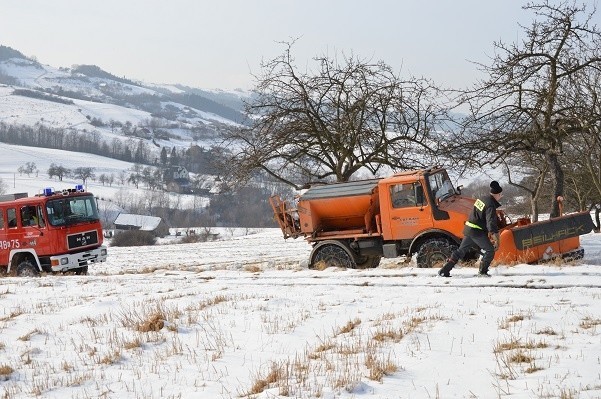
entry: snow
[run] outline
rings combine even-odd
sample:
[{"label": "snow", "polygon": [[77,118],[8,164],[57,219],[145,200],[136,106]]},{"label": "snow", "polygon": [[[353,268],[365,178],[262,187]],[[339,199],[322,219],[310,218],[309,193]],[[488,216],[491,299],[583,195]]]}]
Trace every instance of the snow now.
[{"label": "snow", "polygon": [[122,213],[117,216],[114,222],[116,225],[133,226],[138,228],[143,231],[152,231],[158,227],[162,219],[159,217],[148,216],[135,214],[128,214]]},{"label": "snow", "polygon": [[[0,87],[0,109],[2,109],[2,115],[0,120],[8,124],[13,124],[34,125],[35,123],[44,122],[47,126],[56,127],[70,127],[75,126],[91,128],[85,116],[79,112],[75,106],[25,97],[24,96],[12,95],[13,89],[6,87]],[[88,126],[82,125],[88,124]]]},{"label": "snow", "polygon": [[601,309],[601,235],[589,234],[581,237],[586,257],[578,264],[496,265],[489,279],[475,278],[476,268],[455,268],[451,279],[436,277],[433,269],[417,269],[414,264],[388,258],[376,270],[306,269],[310,246],[302,240],[284,240],[279,229],[248,230],[213,229],[220,241],[178,245],[174,236],[153,247],[109,247],[108,262],[91,267],[89,276],[46,275],[38,278],[2,277],[0,281],[0,370],[11,368],[13,373],[0,375],[0,397],[84,398],[91,397],[122,398],[401,398],[464,398],[601,397]]},{"label": "snow", "polygon": [[[50,164],[61,165],[72,170],[79,167],[93,167],[93,172],[98,178],[102,173],[108,176],[113,175],[116,181],[113,185],[103,184],[96,180],[87,180],[86,189],[94,194],[99,200],[99,208],[101,213],[106,209],[118,209],[120,202],[132,203],[144,198],[149,198],[155,195],[167,195],[171,204],[178,203],[182,209],[198,208],[208,205],[208,198],[182,194],[157,192],[150,193],[141,184],[138,189],[132,185],[120,185],[117,181],[120,173],[126,172],[128,176],[135,164],[91,154],[43,148],[12,145],[0,143],[0,178],[4,184],[6,193],[16,193],[25,192],[31,195],[40,194],[45,187],[50,187],[57,191],[67,188],[73,188],[82,181],[72,178],[64,178],[62,182],[55,178],[51,180],[47,175]],[[30,176],[18,173],[19,168],[28,162],[34,162],[39,172]],[[110,221],[114,220],[114,216]]]},{"label": "snow", "polygon": [[[90,124],[91,119],[96,118],[107,124],[111,120],[123,123],[130,122],[134,126],[147,124],[153,117],[152,113],[113,104],[74,99],[70,99],[74,104],[64,104],[11,94],[17,88],[0,84],[0,108],[3,112],[0,116],[0,121],[11,124],[34,126],[39,123],[49,127],[74,129],[100,132],[106,141],[116,137],[124,138],[114,134],[109,126],[97,127]],[[58,68],[21,59],[0,60],[0,72],[16,79],[18,85],[29,89],[52,90],[59,89],[76,92],[88,96],[102,99],[106,97],[101,88],[109,88],[122,96],[146,94],[151,95],[160,95],[159,90],[168,90],[174,93],[185,92],[172,85],[149,84],[145,87],[118,82],[107,79],[75,74],[68,68]],[[195,110],[196,115],[179,122],[187,126],[206,125],[218,123],[236,126],[236,123],[213,113]],[[162,143],[168,146],[178,145],[186,147],[193,141],[189,138],[181,143],[177,141]],[[170,102],[163,102],[163,106],[170,104],[182,109],[183,105]],[[245,96],[243,92],[233,92],[232,96]],[[208,141],[205,145],[209,147],[214,141]]]}]

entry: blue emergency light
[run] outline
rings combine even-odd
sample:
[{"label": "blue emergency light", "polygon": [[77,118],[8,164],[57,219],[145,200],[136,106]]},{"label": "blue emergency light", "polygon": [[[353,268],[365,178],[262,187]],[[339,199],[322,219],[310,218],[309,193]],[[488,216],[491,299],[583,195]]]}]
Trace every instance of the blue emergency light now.
[{"label": "blue emergency light", "polygon": [[43,191],[43,195],[46,196],[52,196],[53,194],[53,189],[49,187],[48,188],[44,188]]},{"label": "blue emergency light", "polygon": [[84,188],[83,184],[77,184],[75,187],[76,192],[84,192]]}]

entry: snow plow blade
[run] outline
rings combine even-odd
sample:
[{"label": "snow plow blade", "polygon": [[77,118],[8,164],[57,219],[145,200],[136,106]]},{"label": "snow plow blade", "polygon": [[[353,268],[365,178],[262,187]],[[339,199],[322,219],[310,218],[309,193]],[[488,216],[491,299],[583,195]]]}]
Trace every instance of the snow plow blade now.
[{"label": "snow plow blade", "polygon": [[580,245],[579,237],[592,231],[594,226],[592,219],[589,212],[579,212],[544,221],[520,225],[520,221],[503,229],[500,234],[501,240],[499,249],[495,255],[495,261],[502,263],[533,263],[542,262],[558,258],[579,259],[584,256],[584,252]]}]

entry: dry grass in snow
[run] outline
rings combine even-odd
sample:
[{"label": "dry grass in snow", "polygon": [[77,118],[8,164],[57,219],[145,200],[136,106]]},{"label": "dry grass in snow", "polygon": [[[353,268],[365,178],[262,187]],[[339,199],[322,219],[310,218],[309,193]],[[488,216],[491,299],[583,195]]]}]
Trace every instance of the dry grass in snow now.
[{"label": "dry grass in snow", "polygon": [[[138,248],[137,264],[132,249],[111,248],[109,263],[95,267],[89,276],[47,276],[32,279],[9,277],[0,278],[0,398],[371,398],[501,397],[506,398],[601,398],[601,310],[601,273],[594,264],[496,267],[490,280],[473,278],[474,269],[455,269],[453,279],[436,278],[434,270],[424,270],[386,260],[381,268],[370,270],[307,270],[301,266],[307,254],[304,242],[278,242],[278,231],[269,231],[233,241]],[[594,254],[599,236],[590,236],[589,247]],[[184,255],[181,271],[177,266],[178,259]]]}]

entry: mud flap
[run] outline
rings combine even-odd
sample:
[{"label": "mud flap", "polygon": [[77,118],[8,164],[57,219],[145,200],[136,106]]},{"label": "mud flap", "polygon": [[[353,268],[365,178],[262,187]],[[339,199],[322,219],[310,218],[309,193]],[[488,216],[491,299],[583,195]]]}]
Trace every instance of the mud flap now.
[{"label": "mud flap", "polygon": [[518,250],[524,250],[541,245],[548,244],[569,238],[576,237],[591,232],[594,227],[592,219],[589,212],[580,212],[540,222],[533,223],[525,226],[512,228],[513,236],[515,245]]}]

